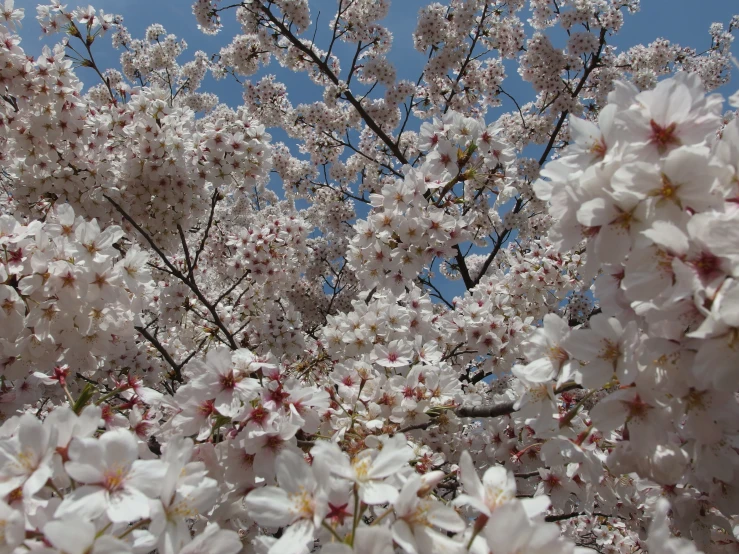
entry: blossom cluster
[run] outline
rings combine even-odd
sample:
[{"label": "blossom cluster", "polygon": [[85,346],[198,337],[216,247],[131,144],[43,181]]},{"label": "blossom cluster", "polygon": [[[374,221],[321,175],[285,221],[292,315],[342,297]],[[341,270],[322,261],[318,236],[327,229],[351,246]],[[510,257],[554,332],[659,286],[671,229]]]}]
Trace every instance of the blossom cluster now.
[{"label": "blossom cluster", "polygon": [[[591,279],[603,313],[592,316],[585,326],[572,329],[558,315],[545,315],[543,328],[536,331],[526,352],[527,364],[514,367],[513,372],[538,399],[540,388],[572,379],[601,398],[572,432],[589,433],[595,430],[614,443],[605,462],[612,472],[638,474],[642,490],[666,491],[673,504],[673,518],[680,531],[705,546],[709,542],[707,517],[728,522],[737,509],[732,494],[739,458],[733,446],[737,440],[735,392],[739,383],[735,353],[735,284],[739,251],[734,236],[738,220],[736,156],[739,130],[736,120],[723,125],[720,96],[705,94],[697,76],[681,73],[644,92],[621,82],[601,112],[597,124],[575,119],[570,121],[574,143],[541,171],[544,178],[533,185],[539,196],[550,201],[553,220],[550,236],[559,248],[580,248],[585,259],[583,275]],[[538,418],[537,433],[550,434],[553,420],[572,426],[574,413],[558,414],[549,423]],[[705,513],[696,520],[692,506],[699,498]]]},{"label": "blossom cluster", "polygon": [[[165,453],[156,460],[132,431],[122,428],[112,429],[97,437],[102,411],[99,406],[87,406],[78,414],[68,407],[62,406],[49,413],[43,423],[31,414],[8,419],[0,428],[0,454],[3,464],[0,470],[0,493],[6,500],[0,502],[0,520],[3,530],[1,547],[8,553],[22,547],[25,551],[78,553],[91,552],[132,552],[156,549],[164,553],[226,552],[235,554],[242,548],[237,532],[219,529],[217,524],[207,525],[193,540],[187,525],[188,519],[211,508],[218,495],[217,482],[208,477],[204,462],[192,460],[194,448],[192,439],[169,440]],[[141,523],[148,523],[148,528],[143,531]]]},{"label": "blossom cluster", "polygon": [[2,386],[0,410],[6,417],[44,398],[63,400],[68,382],[74,390],[84,385],[70,373],[74,372],[90,378],[105,376],[116,367],[128,365],[130,382],[161,366],[142,359],[139,345],[134,342],[134,324],[153,285],[147,265],[148,254],[134,243],[123,254],[113,247],[125,234],[119,226],[109,226],[101,230],[97,220],[87,221],[76,215],[68,204],[62,204],[49,213],[45,222],[35,221],[25,225],[11,215],[0,216],[0,245],[5,255],[0,269],[1,329],[0,357]]},{"label": "blossom cluster", "polygon": [[[341,0],[328,25],[307,0],[194,1],[193,14],[202,33],[218,34],[231,13],[240,30],[219,52],[187,54],[187,44],[156,23],[135,39],[118,15],[54,2],[36,8],[42,32],[62,38],[34,60],[21,48],[17,30],[25,11],[4,0],[0,8],[0,443],[0,553],[184,553],[326,554],[583,552],[728,553],[739,549],[739,284],[739,92],[725,103],[713,90],[728,82],[731,43],[739,18],[711,25],[704,53],[662,40],[620,51],[611,43],[639,0],[451,0],[422,8],[412,40],[427,57],[417,79],[392,64],[393,35],[381,22],[392,15],[387,0]],[[320,91],[310,102],[264,70],[276,62]],[[209,75],[241,86],[244,103],[229,107],[207,89]],[[95,57],[106,33],[120,53],[120,69],[100,67]],[[505,75],[514,71],[532,87],[529,99],[510,95]]]}]

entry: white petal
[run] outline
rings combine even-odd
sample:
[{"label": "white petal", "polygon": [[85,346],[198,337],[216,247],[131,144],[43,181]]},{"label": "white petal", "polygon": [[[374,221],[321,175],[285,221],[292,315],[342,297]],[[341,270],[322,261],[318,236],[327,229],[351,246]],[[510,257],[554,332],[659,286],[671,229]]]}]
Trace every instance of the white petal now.
[{"label": "white petal", "polygon": [[106,491],[100,487],[94,486],[86,485],[66,494],[64,499],[55,512],[55,517],[77,517],[87,519],[94,519],[100,516],[105,510],[108,504]]},{"label": "white petal", "polygon": [[87,484],[102,483],[104,478],[103,473],[99,467],[89,464],[70,461],[65,464],[65,469],[69,476],[76,481]]},{"label": "white petal", "polygon": [[465,450],[462,454],[460,460],[460,468],[461,480],[465,491],[470,495],[481,500],[484,496],[484,490],[482,482],[477,474],[472,458],[468,451]]},{"label": "white petal", "polygon": [[238,554],[242,549],[242,544],[237,533],[230,530],[220,530],[217,524],[209,523],[204,532],[183,548],[180,554]]},{"label": "white petal", "polygon": [[276,460],[276,474],[277,480],[281,488],[292,493],[297,492],[303,488],[307,490],[313,490],[315,487],[315,480],[308,465],[305,461],[302,455],[290,450],[286,450],[279,454]]},{"label": "white petal", "polygon": [[24,497],[30,498],[43,488],[52,475],[51,467],[47,464],[43,464],[35,471],[32,474],[24,484],[23,489],[23,493]]},{"label": "white petal", "polygon": [[354,550],[355,554],[393,554],[394,552],[392,541],[392,534],[387,527],[359,527],[356,531],[355,545]]},{"label": "white petal", "polygon": [[94,524],[80,518],[71,518],[62,520],[55,520],[48,523],[43,527],[43,532],[46,538],[58,549],[70,554],[83,554],[92,544],[95,538],[96,530]]},{"label": "white petal", "polygon": [[465,524],[461,518],[453,508],[441,505],[428,513],[427,516],[429,523],[447,531],[458,533],[465,529]]},{"label": "white petal", "polygon": [[28,449],[32,450],[35,455],[41,458],[48,445],[49,431],[43,427],[42,423],[37,418],[30,414],[25,414],[21,419],[18,431],[19,440],[24,450]]},{"label": "white petal", "polygon": [[597,198],[589,201],[582,204],[577,213],[577,219],[583,225],[591,227],[600,226],[612,220],[615,213],[614,207],[603,198]]},{"label": "white petal", "polygon": [[551,504],[549,497],[545,495],[541,495],[533,498],[524,498],[520,500],[521,504],[529,518],[533,518],[545,512]]},{"label": "white petal", "polygon": [[125,522],[130,523],[148,517],[150,510],[148,497],[136,489],[132,488],[125,488],[109,495],[109,503],[106,512],[111,521],[116,522]]},{"label": "white petal", "polygon": [[530,537],[532,529],[524,509],[519,502],[514,501],[499,507],[492,515],[483,532],[487,539],[488,547],[497,554],[511,554],[515,552],[526,552],[524,546]]},{"label": "white petal", "polygon": [[315,528],[312,523],[306,520],[300,520],[286,529],[278,541],[269,549],[269,554],[304,554],[307,550],[307,546],[313,542]]},{"label": "white petal", "polygon": [[289,524],[292,520],[291,509],[292,505],[287,492],[277,487],[270,486],[266,486],[251,492],[247,495],[244,501],[250,516],[260,525],[272,527],[280,527]]},{"label": "white petal", "polygon": [[588,362],[594,359],[599,352],[600,348],[597,334],[591,329],[574,329],[571,333],[560,345],[573,357],[584,362]]},{"label": "white petal", "polygon": [[103,434],[99,441],[103,449],[103,458],[104,462],[107,467],[130,467],[131,463],[138,458],[138,452],[137,443],[132,433],[123,429],[116,429]]},{"label": "white petal", "polygon": [[126,480],[129,486],[137,489],[150,497],[154,497],[158,494],[166,473],[167,468],[165,464],[158,460],[136,460],[133,464]]},{"label": "white petal", "polygon": [[109,535],[102,535],[95,543],[93,547],[92,554],[129,554],[132,552],[132,548],[128,544],[121,540]]},{"label": "white petal", "polygon": [[654,222],[651,228],[640,233],[656,244],[669,251],[676,254],[683,254],[687,253],[689,246],[688,238],[683,231],[672,222],[659,220]]},{"label": "white petal", "polygon": [[531,383],[542,383],[550,381],[556,374],[556,369],[548,358],[539,358],[524,366],[519,365],[514,367],[512,371],[514,375]]},{"label": "white petal", "polygon": [[504,467],[496,465],[488,468],[483,476],[483,480],[486,496],[493,495],[493,498],[487,498],[488,502],[493,501],[499,501],[515,497],[516,493],[516,484],[515,479],[509,471]]},{"label": "white petal", "polygon": [[739,281],[732,279],[727,279],[723,284],[716,298],[713,311],[717,314],[717,318],[728,326],[736,328],[739,327]]},{"label": "white petal", "polygon": [[416,546],[416,541],[410,526],[403,520],[396,520],[392,527],[392,535],[395,542],[406,552],[410,554],[418,554]]},{"label": "white petal", "polygon": [[591,409],[590,416],[594,426],[602,432],[607,432],[612,431],[623,425],[626,417],[625,406],[621,403],[620,398],[614,398],[617,392],[602,400]]},{"label": "white petal", "polygon": [[398,495],[398,492],[396,488],[388,484],[375,482],[369,482],[361,484],[359,492],[361,498],[366,504],[373,505],[382,504],[390,502],[394,502]]},{"label": "white petal", "polygon": [[453,505],[464,505],[469,506],[473,508],[481,513],[485,514],[489,514],[490,510],[481,498],[476,497],[466,494],[461,494],[452,501]]},{"label": "white petal", "polygon": [[387,442],[372,463],[368,474],[373,478],[383,478],[394,474],[406,466],[409,461],[414,457],[413,450],[405,443],[405,439],[401,437],[402,445],[396,440]]}]

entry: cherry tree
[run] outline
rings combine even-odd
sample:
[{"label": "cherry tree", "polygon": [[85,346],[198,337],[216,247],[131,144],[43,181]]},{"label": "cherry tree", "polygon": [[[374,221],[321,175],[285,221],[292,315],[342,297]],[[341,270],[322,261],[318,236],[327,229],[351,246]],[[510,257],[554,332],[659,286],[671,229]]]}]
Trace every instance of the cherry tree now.
[{"label": "cherry tree", "polygon": [[[387,0],[340,0],[327,28],[305,0],[195,1],[193,22],[205,34],[219,34],[224,18],[234,18],[241,30],[218,52],[197,51],[186,60],[187,44],[156,23],[135,39],[116,14],[53,2],[35,8],[42,31],[59,41],[34,58],[21,47],[17,31],[25,11],[4,0],[0,27],[0,552],[120,553],[435,553],[736,552],[739,547],[739,110],[739,92],[727,100],[712,91],[729,82],[732,39],[739,17],[711,25],[707,50],[700,52],[662,40],[621,51],[611,44],[639,0],[451,0],[421,8],[412,41],[427,62],[404,80],[392,62]],[[322,92],[320,101],[293,105],[290,88],[265,72],[274,63],[301,74]],[[209,74],[243,91],[243,104],[229,107],[202,85]],[[120,68],[101,68],[94,56],[107,34],[120,53]],[[514,67],[533,92],[527,100],[511,94],[506,75]]]}]

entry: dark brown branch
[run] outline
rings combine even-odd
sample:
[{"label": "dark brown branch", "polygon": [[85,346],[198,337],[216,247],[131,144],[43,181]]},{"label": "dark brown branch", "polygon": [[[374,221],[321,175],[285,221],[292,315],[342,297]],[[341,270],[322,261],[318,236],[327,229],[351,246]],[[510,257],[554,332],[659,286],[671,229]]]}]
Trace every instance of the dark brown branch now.
[{"label": "dark brown branch", "polygon": [[16,113],[20,110],[19,109],[16,98],[10,95],[0,95],[7,103],[11,105]]},{"label": "dark brown branch", "polygon": [[140,326],[135,326],[135,329],[151,343],[162,356],[167,363],[172,367],[174,374],[174,379],[179,382],[183,382],[181,370],[182,365],[177,363],[171,356],[158,339],[145,328]]},{"label": "dark brown branch", "polygon": [[169,260],[166,255],[156,244],[148,233],[139,225],[132,218],[120,205],[107,195],[104,195],[104,198],[109,201],[125,220],[129,222],[144,238],[152,248],[167,266],[172,274],[176,277],[184,281],[187,279]]},{"label": "dark brown branch", "polygon": [[454,305],[445,298],[436,286],[432,284],[430,279],[425,279],[419,275],[418,280],[422,285],[429,287],[433,291],[431,294],[440,300],[445,304],[452,310],[454,310]]},{"label": "dark brown branch", "polygon": [[[605,41],[607,31],[604,27],[600,32],[599,39],[599,45],[598,50],[594,55],[590,62],[587,66],[580,81],[572,93],[573,99],[577,96],[585,85],[590,74],[595,68],[600,60]],[[539,160],[539,166],[542,166],[546,161],[552,149],[560,130],[569,112],[564,110],[561,115],[542,155]]]},{"label": "dark brown branch", "polygon": [[581,516],[586,514],[583,512],[571,512],[571,513],[556,515],[549,515],[545,516],[545,522],[556,522],[565,520]]},{"label": "dark brown branch", "polygon": [[186,276],[170,262],[166,255],[156,244],[150,235],[139,225],[132,218],[121,206],[105,194],[105,197],[121,215],[125,219],[142,235],[151,247],[159,256],[169,269],[174,276],[188,286],[198,299],[206,308],[211,315],[214,323],[222,332],[226,338],[231,349],[235,351],[238,347],[233,336],[228,330],[219,316],[214,305],[207,300],[197,285],[194,279],[190,279]]},{"label": "dark brown branch", "polygon": [[251,272],[250,270],[246,270],[244,274],[230,287],[223,293],[219,297],[214,303],[214,306],[216,306],[226,297],[234,291],[239,284],[243,282],[243,281]]},{"label": "dark brown branch", "polygon": [[356,62],[357,64],[358,57],[361,52],[362,48],[362,42],[359,40],[352,62],[347,80],[347,87],[350,83],[352,78],[357,67]]},{"label": "dark brown branch", "polygon": [[507,402],[486,406],[464,407],[458,408],[455,412],[458,417],[482,418],[483,417],[498,417],[504,415],[509,415],[517,410],[514,408],[515,402]]},{"label": "dark brown branch", "polygon": [[455,259],[457,266],[466,288],[468,290],[472,289],[476,284],[472,279],[470,275],[469,270],[466,264],[466,260],[460,249],[458,245],[453,245],[456,252]]},{"label": "dark brown branch", "polygon": [[472,55],[482,31],[487,14],[488,6],[486,2],[478,25],[468,52],[466,57],[460,68],[459,72],[452,86],[449,97],[447,100],[443,113],[447,113],[451,106],[451,102],[456,93],[456,89],[464,74],[468,65],[471,61]]},{"label": "dark brown branch", "polygon": [[597,512],[590,514],[586,512],[571,512],[571,513],[556,515],[551,515],[545,516],[545,521],[550,522],[556,522],[583,516],[591,516],[607,518],[613,518],[614,516]]},{"label": "dark brown branch", "polygon": [[[454,412],[459,418],[474,418],[497,417],[505,415],[509,415],[517,411],[514,407],[516,402],[505,402],[486,406],[463,407],[457,408]],[[427,428],[436,422],[434,420],[421,424],[416,424],[399,429],[396,433],[403,433],[414,430]],[[575,382],[567,382],[554,390],[554,394],[560,394],[566,391],[583,388]]]},{"label": "dark brown branch", "polygon": [[[474,279],[466,279],[464,273],[462,273],[462,268],[466,268],[464,257],[459,250],[456,257],[458,265],[467,289],[469,290],[478,284],[489,268],[492,262],[510,234],[508,230],[500,234],[493,248],[485,260],[479,273]],[[590,73],[594,70],[598,63],[605,43],[606,29],[601,29],[599,40],[599,47],[597,51],[586,68],[580,81],[572,93],[573,98],[577,96],[585,85]],[[569,113],[565,110],[560,116],[545,148],[539,160],[539,166],[542,166],[546,161],[552,149],[562,127]],[[513,210],[516,214],[523,208],[523,202],[519,197]]]},{"label": "dark brown branch", "polygon": [[219,191],[215,190],[212,198],[208,222],[207,222],[201,242],[195,254],[193,262],[193,268],[197,268],[198,260],[204,249],[209,232],[213,222],[214,214],[215,207],[219,199]]},{"label": "dark brown branch", "polygon": [[[498,236],[498,239],[494,245],[493,249],[485,260],[481,268],[479,273],[472,282],[473,287],[477,285],[486,273],[495,257],[509,236],[510,232],[506,230]],[[517,206],[520,211],[519,203],[520,205],[520,198],[517,202]],[[514,207],[514,212],[517,211]]]},{"label": "dark brown branch", "polygon": [[[327,64],[316,55],[312,50],[307,47],[272,13],[268,7],[260,4],[261,9],[268,19],[279,31],[282,35],[286,38],[299,50],[311,59],[311,60],[330,81],[337,85],[339,84],[339,80]],[[401,164],[408,164],[408,161],[393,140],[387,135],[362,106],[359,100],[348,89],[343,92],[344,96],[352,105],[366,124],[388,148],[398,160]]]},{"label": "dark brown branch", "polygon": [[176,224],[181,241],[188,271],[188,276],[190,280],[194,280],[193,269],[193,265],[190,256],[189,250],[187,244],[186,238],[183,230],[180,224]]},{"label": "dark brown branch", "polygon": [[473,377],[469,379],[469,383],[471,384],[475,384],[483,380],[483,379],[492,375],[492,373],[486,373],[483,371],[481,371],[478,373]]},{"label": "dark brown branch", "polygon": [[514,477],[518,478],[527,479],[533,477],[539,477],[540,473],[537,471],[531,471],[533,472],[521,473],[514,473]]}]

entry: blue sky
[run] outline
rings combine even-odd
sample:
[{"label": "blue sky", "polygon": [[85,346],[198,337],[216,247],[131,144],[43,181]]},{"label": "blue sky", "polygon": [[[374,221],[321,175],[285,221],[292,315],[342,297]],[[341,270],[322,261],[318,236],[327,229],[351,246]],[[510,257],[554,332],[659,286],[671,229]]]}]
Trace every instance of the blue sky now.
[{"label": "blue sky", "polygon": [[[623,30],[619,34],[609,38],[609,43],[623,49],[639,43],[647,43],[659,37],[703,51],[710,43],[708,26],[715,21],[727,23],[733,14],[739,12],[739,2],[735,0],[707,0],[697,3],[693,0],[643,0],[641,11],[634,15],[627,15]],[[122,15],[125,23],[134,38],[142,37],[147,26],[155,22],[163,24],[167,31],[187,40],[190,52],[200,49],[208,53],[216,52],[240,31],[232,13],[226,12],[223,17],[224,29],[218,36],[207,36],[197,31],[190,0],[99,0],[91,4],[96,8]],[[411,32],[416,26],[418,9],[430,2],[417,0],[395,0],[391,5],[388,18],[383,22],[395,36],[390,59],[397,65],[399,78],[416,80],[426,57],[413,48]],[[288,86],[288,92],[293,104],[320,99],[321,91],[303,75],[292,74],[275,65],[254,76],[254,81],[266,73],[273,73]],[[26,16],[21,33],[24,47],[29,55],[38,55],[42,42],[47,42],[49,38],[39,39],[40,31],[35,19],[35,0],[16,0],[16,6],[26,8]],[[327,38],[329,25],[337,5],[337,0],[310,0],[311,13],[314,24],[318,19],[318,39]],[[207,81],[204,88],[215,92],[228,104],[235,105],[241,102],[241,91],[234,81]],[[96,59],[102,67],[118,67],[119,53],[111,48],[108,39],[95,44]],[[520,95],[525,102],[532,96],[527,84],[517,82],[507,84],[507,88]],[[94,74],[80,70],[78,74],[85,81],[94,82]],[[339,46],[337,52],[342,59],[350,54],[350,48]],[[78,4],[72,0],[67,4],[70,9]],[[510,79],[518,81],[509,68]],[[188,52],[184,52],[184,62],[189,59]],[[344,62],[344,68],[349,65],[350,59]]]}]

